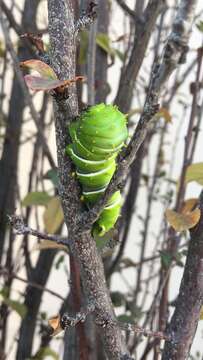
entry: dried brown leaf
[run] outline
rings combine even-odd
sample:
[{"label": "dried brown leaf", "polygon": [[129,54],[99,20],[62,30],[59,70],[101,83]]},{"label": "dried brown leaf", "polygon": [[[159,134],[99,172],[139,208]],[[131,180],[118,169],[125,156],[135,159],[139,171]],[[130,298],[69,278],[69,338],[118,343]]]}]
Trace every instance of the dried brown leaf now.
[{"label": "dried brown leaf", "polygon": [[186,214],[191,212],[196,207],[198,203],[198,198],[189,198],[191,199],[187,199],[183,204],[181,211],[182,214]]},{"label": "dried brown leaf", "polygon": [[172,122],[172,118],[171,115],[167,109],[163,107],[161,107],[156,115],[156,116],[160,118],[161,117],[163,117],[164,118],[166,122]]},{"label": "dried brown leaf", "polygon": [[34,59],[33,59],[22,62],[20,62],[20,66],[24,68],[29,68],[27,69],[33,70],[37,72],[41,75],[42,78],[52,80],[57,80],[57,76],[52,68],[48,65],[42,61]]},{"label": "dried brown leaf", "polygon": [[51,318],[50,318],[48,322],[49,326],[51,327],[53,331],[52,336],[56,336],[58,334],[63,331],[63,330],[60,324],[60,320],[61,320],[59,315],[56,316]]},{"label": "dried brown leaf", "polygon": [[57,80],[59,79],[53,80],[54,79],[45,78],[37,76],[30,75],[26,75],[24,78],[27,85],[31,90],[38,91],[46,91],[57,90],[57,92],[63,92],[66,87],[79,80],[83,80],[84,78],[81,76],[76,77],[75,79],[67,80]]},{"label": "dried brown leaf", "polygon": [[168,209],[165,211],[166,218],[169,223],[177,232],[181,232],[192,228],[198,223],[201,214],[199,209],[196,209],[193,211],[185,213],[179,213],[175,211]]}]

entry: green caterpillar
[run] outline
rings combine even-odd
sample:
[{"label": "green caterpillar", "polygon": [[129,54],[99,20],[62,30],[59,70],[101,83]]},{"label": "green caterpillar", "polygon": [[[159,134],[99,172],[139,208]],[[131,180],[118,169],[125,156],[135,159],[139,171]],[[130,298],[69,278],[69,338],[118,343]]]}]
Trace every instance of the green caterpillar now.
[{"label": "green caterpillar", "polygon": [[[71,158],[76,167],[76,173],[82,186],[83,196],[84,201],[90,206],[92,205],[101,197],[109,183],[116,169],[116,157],[126,141],[128,134],[125,115],[120,112],[116,106],[108,105],[102,103],[91,107],[86,111],[82,113],[78,120],[71,124],[69,131],[73,143],[67,147],[67,153]],[[93,233],[102,236],[112,228],[118,219],[122,202],[120,191],[116,191],[111,197],[93,227]]]}]

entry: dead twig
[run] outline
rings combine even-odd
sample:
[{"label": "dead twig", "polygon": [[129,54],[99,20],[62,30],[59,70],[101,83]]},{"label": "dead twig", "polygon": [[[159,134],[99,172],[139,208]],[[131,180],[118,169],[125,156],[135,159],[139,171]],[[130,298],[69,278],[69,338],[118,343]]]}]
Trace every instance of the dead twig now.
[{"label": "dead twig", "polygon": [[23,219],[21,216],[15,215],[10,215],[12,216],[8,216],[10,224],[15,230],[17,235],[31,235],[38,238],[39,239],[49,240],[58,243],[56,244],[61,244],[67,246],[68,246],[68,239],[66,238],[62,238],[61,236],[48,234],[37,230],[33,229],[25,224]]}]

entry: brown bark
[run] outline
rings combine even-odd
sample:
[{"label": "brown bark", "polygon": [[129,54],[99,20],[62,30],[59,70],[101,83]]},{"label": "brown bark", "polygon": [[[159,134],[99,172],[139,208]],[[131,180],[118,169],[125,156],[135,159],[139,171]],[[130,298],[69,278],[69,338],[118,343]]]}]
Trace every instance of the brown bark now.
[{"label": "brown bark", "polygon": [[[68,142],[67,125],[77,114],[78,110],[77,97],[74,85],[69,94],[69,99],[62,101],[56,98],[55,107],[56,131],[57,152],[58,158],[60,184],[59,189],[64,211],[65,220],[72,241],[71,248],[73,253],[78,259],[80,266],[82,281],[86,296],[86,300],[95,302],[95,315],[100,326],[106,352],[110,359],[121,359],[125,357],[131,359],[127,354],[127,350],[119,327],[111,324],[111,319],[115,319],[114,312],[105,280],[103,265],[100,255],[98,254],[95,242],[89,232],[84,234],[78,234],[76,225],[77,217],[81,213],[82,207],[79,197],[79,188],[75,179],[71,176],[72,170],[71,160],[65,156],[65,148]],[[52,50],[52,63],[55,70],[60,78],[73,78],[75,74],[75,43],[73,13],[70,2],[62,0],[56,3],[54,0],[48,0],[49,24],[49,31]]]},{"label": "brown bark", "polygon": [[169,326],[168,331],[172,338],[172,341],[166,343],[162,358],[162,360],[183,360],[187,359],[189,354],[191,345],[195,334],[199,319],[203,300],[203,194],[201,194],[200,201],[201,218],[197,226],[191,230],[190,235],[191,235],[186,263],[178,297],[176,303],[176,307]]}]

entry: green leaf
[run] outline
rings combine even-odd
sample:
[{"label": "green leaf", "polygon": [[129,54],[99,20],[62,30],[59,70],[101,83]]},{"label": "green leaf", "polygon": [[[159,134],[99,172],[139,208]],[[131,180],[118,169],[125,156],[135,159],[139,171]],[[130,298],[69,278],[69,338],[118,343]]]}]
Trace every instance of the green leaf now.
[{"label": "green leaf", "polygon": [[[112,48],[111,41],[107,34],[103,33],[98,33],[96,37],[96,44],[101,48],[109,55],[112,57],[113,57],[116,55],[123,63],[124,59],[124,55],[120,50]],[[87,59],[88,38],[88,32],[86,31],[82,31],[80,37],[80,45],[79,60],[79,64],[85,64]]]},{"label": "green leaf", "polygon": [[196,25],[197,29],[201,32],[203,32],[203,21],[201,21],[197,24]]},{"label": "green leaf", "polygon": [[44,179],[49,179],[57,189],[58,187],[58,176],[57,169],[52,169],[48,170],[44,176]]},{"label": "green leaf", "polygon": [[111,46],[111,42],[110,39],[107,34],[103,33],[98,33],[96,37],[96,44],[102,48],[105,52],[111,56],[115,56],[116,52],[115,51]]},{"label": "green leaf", "polygon": [[9,307],[10,306],[13,310],[17,312],[21,318],[24,318],[27,312],[27,309],[25,305],[24,304],[14,300],[8,299],[4,299],[4,303],[5,301]]},{"label": "green leaf", "polygon": [[114,49],[115,53],[122,62],[124,62],[125,56],[120,50],[116,49]]},{"label": "green leaf", "polygon": [[96,37],[96,44],[101,48],[109,55],[112,57],[118,56],[117,57],[123,62],[124,60],[124,55],[120,50],[116,49],[111,45],[111,41],[107,34],[103,33],[98,33]]},{"label": "green leaf", "polygon": [[47,321],[47,313],[45,311],[41,311],[43,312],[39,312],[41,313],[39,314],[41,318],[42,321]]},{"label": "green leaf", "polygon": [[60,226],[62,225],[64,218],[63,212],[60,201],[58,197],[54,197],[48,202],[47,207],[47,208],[44,213],[44,221],[45,229],[48,233],[52,233],[52,234],[56,233]]},{"label": "green leaf", "polygon": [[63,255],[59,256],[59,258],[57,260],[55,264],[55,268],[58,270],[60,266],[64,261],[65,258],[64,255]]},{"label": "green leaf", "polygon": [[165,251],[159,251],[162,265],[165,269],[168,269],[169,268],[171,264],[173,259],[172,255]]},{"label": "green leaf", "polygon": [[114,305],[116,307],[122,306],[125,302],[125,295],[118,291],[113,291],[115,292],[111,292],[111,298]]},{"label": "green leaf", "polygon": [[201,185],[203,185],[203,163],[201,162],[199,163],[191,164],[191,165],[187,167],[186,175],[185,180],[186,184],[187,183],[194,181]]},{"label": "green leaf", "polygon": [[25,206],[31,206],[36,205],[46,206],[50,200],[51,198],[51,197],[47,192],[41,191],[43,192],[37,191],[35,192],[31,192],[26,195],[22,202],[22,205]]}]

